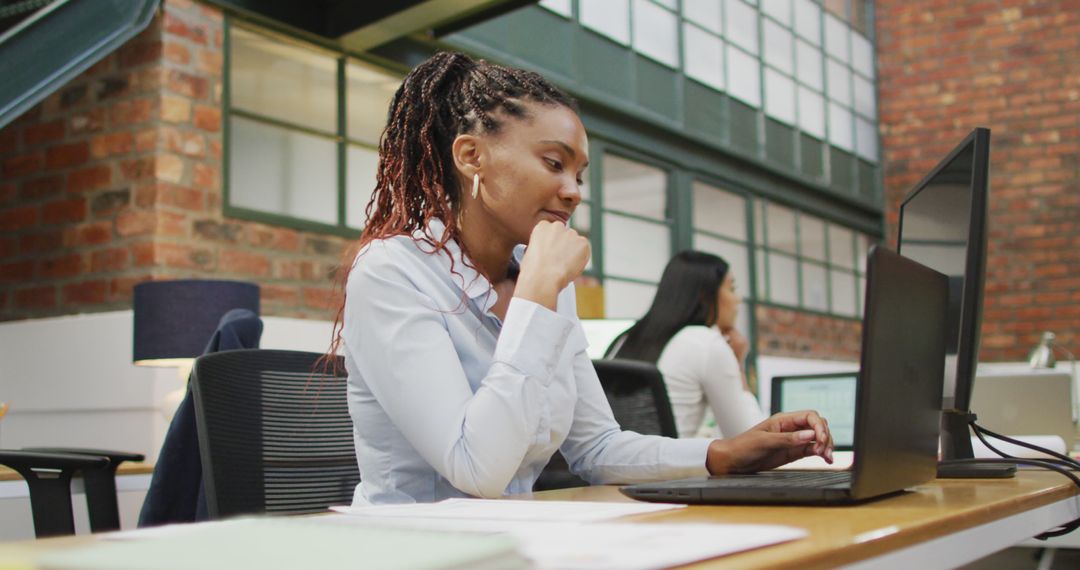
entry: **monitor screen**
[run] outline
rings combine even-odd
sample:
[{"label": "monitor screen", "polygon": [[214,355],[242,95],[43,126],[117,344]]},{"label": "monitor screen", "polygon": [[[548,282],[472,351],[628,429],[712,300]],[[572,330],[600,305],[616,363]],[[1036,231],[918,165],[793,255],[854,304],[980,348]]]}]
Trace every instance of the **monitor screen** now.
[{"label": "monitor screen", "polygon": [[989,130],[980,128],[975,130],[958,145],[907,195],[901,204],[897,252],[949,276],[948,334],[944,394],[944,408],[968,409],[978,354],[985,266],[988,169],[989,165]]},{"label": "monitor screen", "polygon": [[853,446],[856,398],[857,372],[819,374],[790,376],[777,376],[772,379],[772,413],[802,410],[814,410],[827,419],[834,441],[835,448],[839,450],[851,450]]}]

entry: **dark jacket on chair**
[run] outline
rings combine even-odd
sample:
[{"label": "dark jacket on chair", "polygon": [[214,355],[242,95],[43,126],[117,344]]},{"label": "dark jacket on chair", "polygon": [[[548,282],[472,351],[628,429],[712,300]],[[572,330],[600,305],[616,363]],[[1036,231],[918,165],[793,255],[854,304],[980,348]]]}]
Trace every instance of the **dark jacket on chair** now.
[{"label": "dark jacket on chair", "polygon": [[[138,527],[154,526],[171,523],[200,521],[208,518],[205,497],[202,482],[202,471],[192,391],[189,385],[185,396],[175,413],[166,435],[138,521]],[[234,309],[224,315],[205,349],[204,354],[230,350],[258,348],[263,327],[261,319],[252,311],[245,309]]]}]

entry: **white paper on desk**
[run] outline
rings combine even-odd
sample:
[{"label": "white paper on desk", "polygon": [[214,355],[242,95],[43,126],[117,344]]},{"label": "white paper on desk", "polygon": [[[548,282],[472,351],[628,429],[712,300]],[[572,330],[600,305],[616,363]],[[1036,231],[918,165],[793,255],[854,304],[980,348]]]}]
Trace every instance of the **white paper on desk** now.
[{"label": "white paper on desk", "polygon": [[683,508],[687,505],[656,503],[508,500],[464,499],[447,499],[436,503],[425,503],[397,505],[383,505],[356,507],[330,507],[334,511],[356,516],[373,517],[400,517],[430,519],[455,519],[548,522],[596,522],[630,515],[645,514]]},{"label": "white paper on desk", "polygon": [[332,516],[313,518],[312,523],[356,525],[419,530],[507,534],[518,542],[520,551],[540,570],[649,570],[681,565],[798,539],[808,535],[804,529],[777,525],[605,523],[526,522],[513,520],[388,517]]}]

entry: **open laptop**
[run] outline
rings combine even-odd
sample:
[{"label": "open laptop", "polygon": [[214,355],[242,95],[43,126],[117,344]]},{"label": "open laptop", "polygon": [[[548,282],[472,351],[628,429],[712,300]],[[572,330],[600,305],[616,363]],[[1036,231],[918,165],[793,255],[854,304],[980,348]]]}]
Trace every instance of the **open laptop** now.
[{"label": "open laptop", "polygon": [[972,391],[970,410],[978,415],[977,423],[989,430],[1008,436],[1054,435],[1062,437],[1065,449],[1073,449],[1076,433],[1076,426],[1073,421],[1072,396],[1072,377],[1068,372],[1052,370],[1033,370],[1018,374],[980,374],[976,377]]},{"label": "open laptop", "polygon": [[771,383],[771,414],[810,409],[815,410],[828,420],[836,451],[852,451],[854,443],[854,435],[856,400],[857,372],[842,372],[779,376],[773,377]]},{"label": "open laptop", "polygon": [[632,485],[620,489],[627,496],[646,501],[692,503],[850,503],[896,493],[936,478],[941,396],[943,385],[946,336],[947,278],[936,271],[877,246],[869,252],[860,367],[857,384],[854,432],[854,463],[851,471],[839,472],[773,471]]}]

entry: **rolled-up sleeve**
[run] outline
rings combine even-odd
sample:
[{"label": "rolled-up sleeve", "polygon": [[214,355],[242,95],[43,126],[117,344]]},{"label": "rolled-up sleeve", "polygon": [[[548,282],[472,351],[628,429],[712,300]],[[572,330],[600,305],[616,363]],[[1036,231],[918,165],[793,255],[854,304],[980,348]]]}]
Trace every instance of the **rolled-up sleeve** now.
[{"label": "rolled-up sleeve", "polygon": [[550,412],[546,392],[567,337],[575,322],[538,305],[515,297],[511,302],[496,345],[492,363],[474,394],[447,328],[446,311],[411,283],[406,271],[388,255],[380,254],[381,243],[368,250],[351,273],[346,290],[346,322],[343,338],[369,389],[406,440],[443,477],[462,492],[479,497],[500,497],[520,466],[530,444],[548,437],[546,425]]}]

